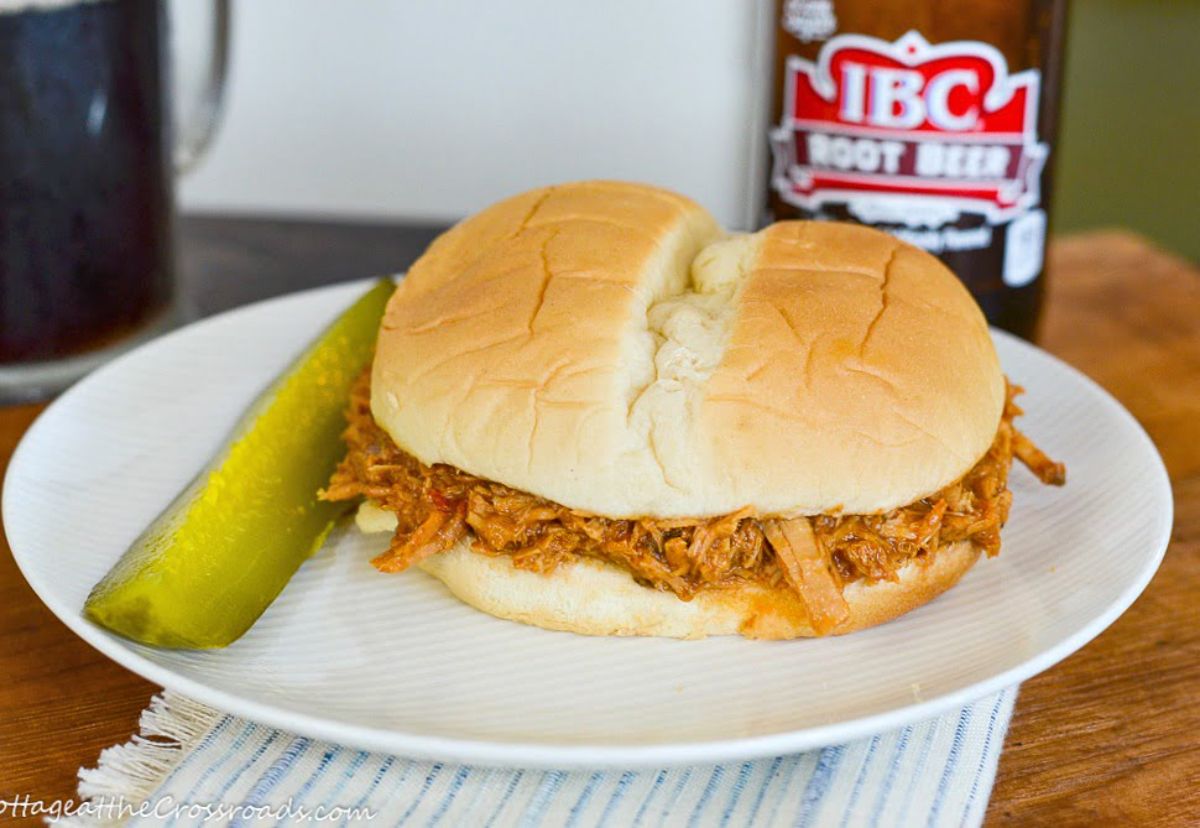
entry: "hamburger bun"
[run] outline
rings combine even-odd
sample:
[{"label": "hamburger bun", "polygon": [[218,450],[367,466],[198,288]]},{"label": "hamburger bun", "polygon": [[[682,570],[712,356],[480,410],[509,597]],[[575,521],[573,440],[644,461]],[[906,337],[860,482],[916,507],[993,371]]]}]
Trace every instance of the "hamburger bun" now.
[{"label": "hamburger bun", "polygon": [[763,516],[879,512],[910,503],[957,480],[983,455],[995,437],[1005,399],[1005,384],[983,315],[964,287],[935,257],[879,231],[847,224],[783,221],[754,234],[727,235],[703,208],[680,195],[633,183],[585,182],[535,190],[498,203],[447,231],[413,266],[390,302],[381,328],[372,379],[372,414],[399,446],[426,464],[443,463],[571,507],[607,517],[698,517],[725,514],[750,505]]},{"label": "hamburger bun", "polygon": [[[441,463],[576,510],[607,518],[703,519],[750,508],[760,518],[888,512],[939,491],[970,471],[995,441],[1006,401],[1006,385],[982,312],[956,277],[937,258],[881,232],[850,224],[786,221],[752,234],[726,234],[703,208],[683,196],[646,186],[614,182],[584,182],[540,189],[505,200],[462,222],[435,241],[399,285],[384,314],[371,379],[370,414],[396,445],[428,466]],[[570,559],[546,575],[517,569],[508,557],[473,553],[470,533],[448,551],[423,557],[419,564],[468,604],[498,616],[553,629],[600,635],[652,635],[693,638],[722,633],[776,639],[817,635],[796,585],[701,586],[690,600],[639,584],[623,569],[586,557]],[[849,612],[828,632],[845,633],[883,622],[921,605],[954,584],[980,555],[970,540],[948,545],[898,570],[895,580],[853,580],[842,591]],[[382,531],[395,527],[393,515],[367,504],[359,512],[360,527]]]},{"label": "hamburger bun", "polygon": [[[599,561],[584,559],[562,565],[548,575],[515,568],[508,557],[494,557],[471,552],[468,537],[448,551],[425,559],[417,566],[443,583],[462,602],[495,616],[548,629],[592,635],[651,636],[697,639],[712,635],[738,635],[758,639],[788,639],[816,636],[802,601],[793,590],[750,585],[702,590],[690,601],[637,584],[628,573]],[[842,635],[885,622],[924,604],[954,585],[979,558],[979,550],[967,540],[939,550],[927,563],[911,562],[899,572],[899,581],[870,583],[859,581],[846,585],[843,594],[851,612],[843,622],[826,634]],[[393,532],[395,525],[394,515],[365,502],[356,515],[357,526],[365,533]]]}]

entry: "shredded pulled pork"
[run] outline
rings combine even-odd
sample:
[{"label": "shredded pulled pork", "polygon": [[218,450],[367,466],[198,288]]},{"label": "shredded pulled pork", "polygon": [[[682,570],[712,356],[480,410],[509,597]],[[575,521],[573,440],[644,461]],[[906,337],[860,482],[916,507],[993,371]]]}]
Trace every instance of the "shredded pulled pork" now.
[{"label": "shredded pulled pork", "polygon": [[991,556],[1000,552],[1000,533],[1012,502],[1006,478],[1014,454],[1045,483],[1060,485],[1065,481],[1065,467],[1051,460],[1011,424],[1021,412],[1012,400],[1022,389],[1011,385],[996,438],[984,457],[958,481],[928,497],[887,513],[863,515],[830,514],[787,520],[760,518],[750,507],[716,518],[612,519],[581,512],[441,464],[427,466],[397,447],[370,415],[369,372],[360,379],[352,393],[344,437],[349,451],[321,496],[328,501],[366,498],[396,515],[398,525],[389,549],[372,561],[381,571],[398,572],[429,556],[447,550],[470,529],[474,532],[473,550],[491,556],[507,555],[518,568],[544,573],[578,557],[593,557],[627,570],[642,585],[672,592],[686,601],[702,588],[749,582],[793,588],[803,600],[818,634],[833,628],[848,614],[841,587],[855,580],[897,580],[899,570],[911,561],[928,562],[940,547],[970,538]]},{"label": "shredded pulled pork", "polygon": [[832,570],[829,559],[823,551],[807,516],[783,520],[768,519],[760,522],[761,529],[775,553],[777,561],[789,585],[802,596],[814,631],[821,635],[834,628],[849,615],[849,607],[844,598],[839,580]]}]

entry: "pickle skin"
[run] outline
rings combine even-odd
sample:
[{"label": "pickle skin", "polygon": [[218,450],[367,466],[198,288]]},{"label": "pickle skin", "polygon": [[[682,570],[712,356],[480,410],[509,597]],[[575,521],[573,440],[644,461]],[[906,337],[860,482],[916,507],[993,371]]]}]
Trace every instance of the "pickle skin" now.
[{"label": "pickle skin", "polygon": [[142,644],[171,648],[223,648],[238,639],[275,599],[301,564],[319,549],[347,505],[320,501],[316,492],[327,483],[343,453],[340,436],[351,385],[372,358],[384,309],[396,285],[382,279],[343,313],[253,402],[215,457],[135,541],[89,595],[82,611],[87,618],[112,632]]}]

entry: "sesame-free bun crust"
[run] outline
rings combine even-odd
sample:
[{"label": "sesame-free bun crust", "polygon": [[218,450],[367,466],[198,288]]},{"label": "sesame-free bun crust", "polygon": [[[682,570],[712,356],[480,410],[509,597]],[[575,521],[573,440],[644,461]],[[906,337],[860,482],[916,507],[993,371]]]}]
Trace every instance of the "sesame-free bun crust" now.
[{"label": "sesame-free bun crust", "polygon": [[[760,639],[789,639],[815,636],[802,602],[793,590],[752,585],[705,589],[686,602],[673,594],[640,586],[623,570],[587,558],[561,565],[548,576],[515,568],[508,557],[491,557],[470,551],[468,540],[449,551],[423,560],[418,567],[441,580],[458,599],[491,615],[548,629],[592,635],[653,636],[693,639],[719,635],[739,635]],[[980,551],[968,540],[939,551],[928,565],[912,562],[899,572],[899,582],[852,582],[843,591],[850,611],[846,620],[828,634],[841,635],[883,623],[924,604],[955,584],[976,561]]]},{"label": "sesame-free bun crust", "polygon": [[994,438],[1004,401],[1004,382],[982,313],[961,284],[936,258],[881,232],[846,223],[782,222],[753,235],[727,236],[701,207],[680,195],[638,184],[585,182],[535,190],[498,203],[450,229],[416,262],[390,301],[381,330],[372,378],[372,414],[398,445],[426,463],[444,463],[578,509],[611,517],[703,517],[751,506],[764,515],[873,512],[902,506],[954,482],[982,456]]},{"label": "sesame-free bun crust", "polygon": [[[493,557],[471,551],[469,535],[449,551],[424,559],[418,566],[441,581],[461,601],[491,615],[545,628],[592,635],[656,636],[692,639],[718,635],[735,635],[763,639],[788,639],[815,636],[800,596],[788,589],[772,589],[755,585],[702,590],[691,601],[637,584],[626,571],[588,558],[561,565],[548,575],[515,568],[507,556]],[[980,551],[968,540],[939,550],[928,563],[912,562],[900,571],[898,581],[856,581],[846,586],[843,593],[851,613],[831,634],[844,634],[886,622],[930,601],[955,584],[978,559]],[[365,503],[356,519],[363,532],[390,532],[396,523],[390,514]]]}]

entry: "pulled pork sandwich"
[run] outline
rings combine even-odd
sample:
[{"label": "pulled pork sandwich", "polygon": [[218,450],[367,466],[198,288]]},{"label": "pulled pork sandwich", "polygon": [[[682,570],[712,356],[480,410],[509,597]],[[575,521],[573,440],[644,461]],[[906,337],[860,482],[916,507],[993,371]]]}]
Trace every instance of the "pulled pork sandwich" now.
[{"label": "pulled pork sandwich", "polygon": [[593,634],[786,638],[851,632],[904,614],[952,586],[981,555],[996,555],[1012,498],[1005,481],[1014,455],[1046,483],[1062,484],[1065,472],[1012,426],[1017,409],[980,310],[958,280],[934,257],[881,232],[855,225],[790,221],[747,235],[726,235],[700,206],[679,195],[640,185],[592,181],[542,189],[508,199],[457,225],[434,243],[399,286],[386,312],[372,369],[359,383],[349,406],[348,453],[323,496],[329,500],[364,499],[357,518],[362,530],[391,532],[390,546],[373,561],[385,573],[416,566],[440,579],[457,597],[490,614],[549,628]]}]

